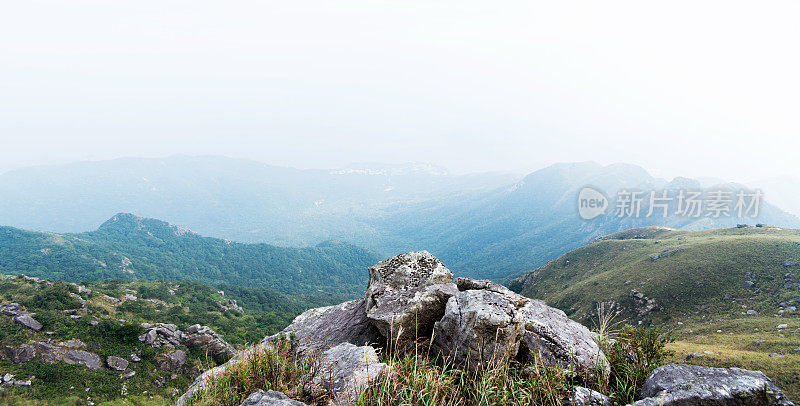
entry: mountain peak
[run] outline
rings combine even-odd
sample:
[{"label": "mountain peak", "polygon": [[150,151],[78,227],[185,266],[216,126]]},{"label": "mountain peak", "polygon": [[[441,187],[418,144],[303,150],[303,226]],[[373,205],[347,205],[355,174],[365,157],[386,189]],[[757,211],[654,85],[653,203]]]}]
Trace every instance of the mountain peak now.
[{"label": "mountain peak", "polygon": [[136,232],[140,232],[152,237],[157,236],[161,238],[168,235],[173,235],[177,237],[188,235],[197,235],[189,229],[156,219],[142,217],[129,213],[122,212],[115,215],[100,226],[97,231],[106,232],[122,232],[127,233]]}]

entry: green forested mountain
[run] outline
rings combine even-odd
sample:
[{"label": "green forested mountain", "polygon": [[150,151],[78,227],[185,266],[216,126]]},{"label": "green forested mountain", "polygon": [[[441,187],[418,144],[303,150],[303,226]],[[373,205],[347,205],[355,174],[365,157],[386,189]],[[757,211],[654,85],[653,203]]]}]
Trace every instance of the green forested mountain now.
[{"label": "green forested mountain", "polygon": [[220,239],[204,237],[188,230],[159,220],[142,218],[131,214],[119,214],[104,223],[95,231],[77,234],[60,234],[29,231],[8,227],[0,227],[0,273],[19,274],[75,282],[114,279],[139,280],[192,280],[215,285],[224,284],[238,286],[268,288],[291,294],[359,294],[362,290],[367,268],[380,259],[369,251],[345,243],[329,242],[306,248],[287,248],[264,244],[243,244]]}]

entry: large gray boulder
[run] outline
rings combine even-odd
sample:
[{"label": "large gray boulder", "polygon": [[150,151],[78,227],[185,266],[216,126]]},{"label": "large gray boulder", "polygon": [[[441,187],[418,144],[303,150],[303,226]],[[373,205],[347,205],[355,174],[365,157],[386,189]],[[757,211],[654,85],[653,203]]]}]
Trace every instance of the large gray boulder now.
[{"label": "large gray boulder", "polygon": [[584,326],[568,318],[563,311],[547,306],[543,301],[527,299],[526,303],[517,310],[520,319],[524,326],[523,340],[520,349],[520,359],[531,360],[539,359],[546,364],[569,370],[586,380],[592,380],[599,372],[606,378],[610,372],[610,366],[591,331]]},{"label": "large gray boulder", "polygon": [[593,380],[598,366],[603,366],[601,371],[605,377],[610,371],[608,363],[593,335],[586,327],[568,318],[564,312],[548,306],[542,301],[529,299],[491,281],[458,278],[454,281],[461,292],[448,301],[446,314],[437,325],[434,337],[434,347],[444,355],[453,358],[458,362],[468,361],[473,368],[484,368],[493,359],[497,361],[514,357],[524,362],[532,362],[538,360],[544,364],[572,371],[585,380]]},{"label": "large gray boulder", "polygon": [[635,402],[633,406],[728,406],[766,406],[770,405],[793,406],[792,402],[762,372],[733,368],[728,369],[679,364],[670,364],[655,369],[647,379],[641,391],[642,400]]},{"label": "large gray boulder", "polygon": [[240,406],[307,406],[306,404],[292,399],[283,393],[275,391],[265,391],[259,390],[252,393]]},{"label": "large gray boulder", "polygon": [[324,351],[342,343],[350,343],[356,345],[363,345],[380,344],[384,341],[375,327],[367,319],[364,298],[332,306],[310,309],[295,318],[293,322],[280,333],[266,338],[264,341],[269,342],[281,335],[286,336],[294,336],[302,350],[312,349],[316,351]]},{"label": "large gray boulder", "polygon": [[435,323],[433,343],[433,350],[438,352],[455,365],[467,368],[474,371],[492,367],[516,357],[524,327],[517,316],[515,307],[504,294],[485,290],[468,290],[455,294],[447,303],[445,313],[441,320]]},{"label": "large gray boulder", "polygon": [[360,391],[375,380],[380,378],[386,371],[388,367],[385,363],[380,363],[375,349],[370,346],[358,346],[348,343],[344,343],[323,352],[318,367],[314,373],[311,382],[329,394],[335,405],[348,405],[355,401]]},{"label": "large gray boulder", "polygon": [[235,355],[236,351],[234,347],[225,341],[222,337],[209,327],[196,324],[186,329],[181,338],[182,342],[187,346],[191,348],[197,347],[204,348],[215,360],[224,362],[230,359]]},{"label": "large gray boulder", "polygon": [[368,319],[390,343],[390,347],[403,348],[418,337],[429,336],[433,329],[434,323],[443,317],[447,300],[458,292],[456,285],[452,282],[453,274],[435,257],[426,251],[421,251],[402,254],[380,262],[369,269],[369,280],[365,295],[366,313]]}]

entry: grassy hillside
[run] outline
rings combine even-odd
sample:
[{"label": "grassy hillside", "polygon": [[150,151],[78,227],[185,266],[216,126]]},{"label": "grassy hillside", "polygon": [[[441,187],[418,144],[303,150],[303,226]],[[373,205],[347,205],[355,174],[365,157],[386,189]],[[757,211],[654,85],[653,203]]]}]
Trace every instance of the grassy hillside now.
[{"label": "grassy hillside", "polygon": [[689,362],[699,364],[733,366],[762,370],[774,379],[794,399],[800,397],[800,314],[800,265],[800,230],[751,227],[691,232],[660,228],[639,228],[611,235],[563,255],[531,273],[512,282],[511,287],[529,297],[540,298],[570,314],[575,320],[591,325],[599,302],[619,313],[618,319],[662,327],[673,331],[678,340],[673,345],[677,360],[683,361],[689,353],[708,351],[713,353],[694,358]]},{"label": "grassy hillside", "polygon": [[[152,348],[139,341],[138,336],[146,331],[141,323],[172,323],[182,330],[194,324],[208,325],[237,348],[255,342],[284,328],[302,308],[294,299],[284,297],[281,301],[264,300],[242,288],[236,292],[224,291],[197,283],[131,282],[115,281],[84,284],[88,291],[70,283],[35,280],[25,277],[0,276],[0,302],[19,304],[44,326],[38,332],[14,322],[12,315],[0,314],[0,365],[0,373],[13,373],[18,380],[31,380],[31,386],[6,388],[0,394],[0,404],[61,404],[68,405],[87,404],[87,398],[96,404],[128,398],[128,404],[174,404],[176,394],[182,393],[192,381],[197,370],[213,366],[214,361],[197,348],[189,349],[181,345],[174,347],[188,352],[186,367],[181,371],[166,371],[159,366],[165,355],[173,350],[168,347]],[[107,355],[132,360],[131,354],[138,354],[140,361],[129,363],[135,375],[127,380],[120,379],[120,372],[109,369],[92,370],[80,365],[69,365],[63,362],[46,363],[38,358],[24,363],[13,363],[7,347],[18,348],[39,341],[64,343],[76,339],[85,343],[84,350],[96,354],[104,360]],[[233,297],[243,298],[234,305]],[[83,307],[78,297],[87,303]],[[123,384],[127,394],[123,397]]]},{"label": "grassy hillside", "polygon": [[356,295],[361,293],[366,268],[379,261],[373,253],[349,244],[330,242],[307,248],[288,248],[262,244],[242,244],[219,239],[204,237],[183,228],[157,220],[141,218],[130,214],[118,214],[106,222],[96,231],[78,234],[58,234],[28,231],[7,227],[0,228],[0,272],[24,274],[37,277],[75,282],[116,279],[137,280],[193,280],[206,283],[268,288],[291,294],[326,293]]}]

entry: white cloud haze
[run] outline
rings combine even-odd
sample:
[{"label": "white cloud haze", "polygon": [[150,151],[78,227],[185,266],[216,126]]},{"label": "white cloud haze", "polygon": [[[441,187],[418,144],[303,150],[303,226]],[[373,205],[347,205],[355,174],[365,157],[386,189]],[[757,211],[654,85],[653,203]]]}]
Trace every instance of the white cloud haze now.
[{"label": "white cloud haze", "polygon": [[793,1],[747,2],[723,1],[626,2],[440,1],[313,1],[29,0],[4,4],[0,26],[0,171],[20,166],[126,156],[162,156],[174,154],[220,154],[297,167],[335,167],[351,162],[431,161],[459,172],[494,170],[528,171],[552,162],[593,160],[603,163],[622,161],[640,164],[658,175],[716,176],[741,181],[800,171],[797,149],[800,144],[800,52],[800,3]]}]

